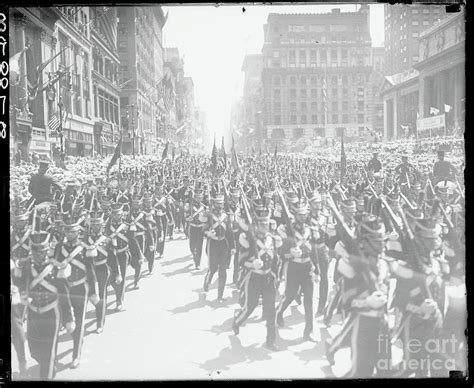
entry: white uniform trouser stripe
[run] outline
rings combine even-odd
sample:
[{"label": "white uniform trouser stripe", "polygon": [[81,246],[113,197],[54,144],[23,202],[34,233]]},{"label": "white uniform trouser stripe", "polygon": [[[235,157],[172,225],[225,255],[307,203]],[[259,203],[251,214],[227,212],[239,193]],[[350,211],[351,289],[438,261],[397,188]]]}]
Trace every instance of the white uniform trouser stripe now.
[{"label": "white uniform trouser stripe", "polygon": [[360,315],[355,318],[354,328],[352,332],[351,343],[351,355],[352,367],[350,372],[348,376],[349,378],[354,376],[356,371],[357,371],[357,361],[358,357],[357,350],[357,343],[359,331],[360,321]]},{"label": "white uniform trouser stripe", "polygon": [[[48,378],[52,379],[56,360],[56,346],[58,338],[58,335],[55,335],[53,341],[50,357],[50,364],[48,370]],[[55,333],[58,333],[60,320],[60,314],[58,306],[57,305],[54,309],[56,315],[55,326]]]},{"label": "white uniform trouser stripe", "polygon": [[246,277],[244,281],[245,281],[245,300],[243,308],[239,314],[238,315],[235,321],[235,322],[238,326],[247,312],[248,308],[248,286],[251,275],[251,272],[249,272]]},{"label": "white uniform trouser stripe", "polygon": [[330,346],[330,350],[338,346],[343,340],[347,334],[354,326],[356,318],[352,319],[353,320],[349,323],[350,316],[346,322],[346,326],[342,330],[333,340]]},{"label": "white uniform trouser stripe", "polygon": [[[287,285],[288,280],[287,275],[288,271],[288,267],[289,263],[287,260],[283,265],[284,265],[283,275],[285,280],[285,290]],[[285,296],[286,294],[284,290],[282,297],[282,298],[278,307],[276,313],[279,314],[285,301]]]}]

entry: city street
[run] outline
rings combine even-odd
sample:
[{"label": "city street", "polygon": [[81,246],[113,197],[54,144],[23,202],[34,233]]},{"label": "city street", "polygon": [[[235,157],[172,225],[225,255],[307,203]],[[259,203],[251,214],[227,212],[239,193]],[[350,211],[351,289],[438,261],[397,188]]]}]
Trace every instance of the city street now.
[{"label": "city street", "polygon": [[[115,296],[109,287],[108,313],[104,332],[99,335],[95,333],[95,314],[90,303],[86,319],[86,332],[81,363],[77,369],[70,369],[69,365],[72,360],[72,338],[63,331],[61,335],[58,351],[58,372],[55,380],[106,380],[208,379],[324,378],[344,374],[344,370],[331,370],[324,354],[324,339],[338,331],[341,326],[335,325],[327,329],[316,319],[314,336],[316,343],[302,341],[304,323],[303,306],[292,305],[285,314],[286,328],[279,329],[278,352],[271,352],[262,346],[265,339],[265,323],[260,321],[261,308],[256,309],[247,323],[241,329],[238,337],[233,334],[231,327],[234,312],[238,307],[236,289],[228,285],[225,303],[217,302],[217,277],[207,295],[202,291],[202,284],[207,265],[207,259],[204,254],[201,270],[195,271],[184,235],[178,234],[175,240],[169,241],[165,247],[165,257],[159,261],[152,276],[147,276],[144,268],[139,290],[130,290],[133,280],[133,271],[129,266],[124,308],[121,312],[115,312]],[[350,358],[350,352],[343,350],[336,355],[336,365],[351,365],[341,359]],[[36,379],[38,371],[37,363],[29,358],[29,378]],[[18,366],[15,353],[12,347],[13,379],[18,378]]]}]

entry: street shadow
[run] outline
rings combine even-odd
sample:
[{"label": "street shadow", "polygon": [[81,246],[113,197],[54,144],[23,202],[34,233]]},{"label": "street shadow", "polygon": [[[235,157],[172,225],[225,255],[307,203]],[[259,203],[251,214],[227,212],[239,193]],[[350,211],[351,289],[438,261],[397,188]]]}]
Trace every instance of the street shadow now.
[{"label": "street shadow", "polygon": [[[161,266],[169,266],[175,264],[182,263],[190,261],[192,261],[192,254],[190,253],[187,255],[179,258],[163,261],[162,261]],[[162,260],[164,259],[160,259]]]},{"label": "street shadow", "polygon": [[173,276],[187,273],[188,274],[192,273],[191,270],[191,269],[193,266],[194,265],[190,263],[185,267],[177,269],[171,272],[163,272],[163,274],[165,277],[169,277]]},{"label": "street shadow", "polygon": [[[61,360],[67,356],[68,355],[73,353],[72,343],[71,342],[71,347],[68,349],[57,355],[56,360]],[[68,364],[64,364],[62,365],[66,365]]]},{"label": "street shadow", "polygon": [[186,313],[199,308],[205,307],[208,303],[206,299],[206,294],[200,290],[201,292],[199,293],[198,300],[189,303],[183,306],[180,306],[170,310],[168,310],[172,315]]},{"label": "street shadow", "polygon": [[303,314],[299,311],[298,306],[291,306],[290,309],[290,313],[286,312],[283,315],[285,325],[282,329],[288,328],[294,325],[304,322],[304,314]]},{"label": "street shadow", "polygon": [[259,344],[255,343],[247,347],[243,347],[238,337],[230,334],[229,338],[230,342],[230,346],[221,350],[221,351],[217,357],[206,361],[200,364],[197,364],[200,368],[205,370],[210,373],[223,371],[224,370],[229,370],[231,366],[247,362],[270,360],[270,352],[264,348]]}]

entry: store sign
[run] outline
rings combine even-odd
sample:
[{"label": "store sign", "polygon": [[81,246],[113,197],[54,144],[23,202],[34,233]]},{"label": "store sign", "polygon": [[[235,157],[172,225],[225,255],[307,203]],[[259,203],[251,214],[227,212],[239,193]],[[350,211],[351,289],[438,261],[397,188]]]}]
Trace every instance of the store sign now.
[{"label": "store sign", "polygon": [[418,132],[422,131],[422,132],[426,131],[445,127],[445,115],[443,114],[441,115],[433,116],[425,118],[419,119],[417,121],[417,128]]},{"label": "store sign", "polygon": [[49,143],[43,141],[33,140],[31,142],[31,148],[34,149],[40,149],[49,150]]}]

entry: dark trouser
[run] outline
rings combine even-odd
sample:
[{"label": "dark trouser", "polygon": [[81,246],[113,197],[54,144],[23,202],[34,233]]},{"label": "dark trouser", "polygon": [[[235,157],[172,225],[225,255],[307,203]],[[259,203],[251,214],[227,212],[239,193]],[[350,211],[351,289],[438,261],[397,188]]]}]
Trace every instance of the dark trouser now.
[{"label": "dark trouser", "polygon": [[207,248],[207,253],[209,260],[209,268],[204,281],[207,286],[209,286],[215,273],[218,272],[218,298],[222,298],[223,296],[225,286],[227,277],[227,270],[229,266],[230,257],[230,253],[227,244],[226,240],[217,241],[213,240],[209,240]]},{"label": "dark trouser", "polygon": [[[233,258],[233,283],[236,284],[238,283],[240,270],[240,261],[239,263],[240,255],[240,244],[237,244],[236,251]],[[237,237],[235,241],[238,241],[238,237]]]},{"label": "dark trouser", "polygon": [[105,321],[107,301],[107,287],[110,275],[110,271],[107,264],[103,264],[95,266],[95,270],[97,278],[98,284],[98,296],[100,299],[98,303],[95,306],[97,321],[97,328],[103,328]]},{"label": "dark trouser", "polygon": [[[130,263],[135,272],[134,281],[134,286],[138,285],[141,276],[141,272],[142,262],[140,256],[137,252],[131,252],[132,254],[131,258]],[[143,235],[141,235],[136,237],[136,239],[142,253],[143,253],[144,249],[144,239]]]},{"label": "dark trouser", "polygon": [[173,238],[174,228],[175,225],[170,223],[169,222],[167,229],[167,234],[169,238]]},{"label": "dark trouser", "polygon": [[[146,240],[145,243],[145,250],[144,254],[146,258],[148,264],[148,268],[149,272],[152,272],[154,267],[155,256],[156,248],[157,235],[155,230],[153,230],[153,238],[152,240],[149,236]],[[152,243],[154,242],[155,244]]]},{"label": "dark trouser", "polygon": [[70,295],[75,321],[76,328],[72,334],[73,340],[73,359],[80,358],[82,349],[85,327],[84,323],[85,319],[89,289],[89,285],[86,283],[84,283],[76,286],[70,287]]},{"label": "dark trouser", "polygon": [[199,266],[201,261],[203,244],[204,238],[203,227],[195,227],[191,225],[189,227],[189,234],[190,238],[189,243],[190,249],[192,253],[194,262],[196,266]]},{"label": "dark trouser", "polygon": [[378,366],[383,368],[377,370],[377,376],[382,377],[390,373],[389,367],[391,363],[390,341],[388,335],[386,323],[383,318],[359,315],[355,320],[354,326],[351,333],[350,340],[352,364],[352,369],[343,377],[352,378],[368,378],[374,376],[374,369]]},{"label": "dark trouser", "polygon": [[[157,227],[158,225],[157,236],[158,240],[157,241],[157,245],[156,250],[159,255],[163,255],[164,251],[165,240],[167,233],[168,222],[167,221],[166,216],[158,216],[157,219]],[[162,241],[159,240],[161,237]]]},{"label": "dark trouser", "polygon": [[27,337],[31,356],[39,363],[40,369],[40,380],[53,379],[55,374],[54,367],[56,359],[58,337],[61,319],[59,309],[60,308],[57,307],[44,313],[39,314],[29,309],[27,321]]},{"label": "dark trouser", "polygon": [[17,356],[19,363],[23,363],[26,362],[25,350],[25,346],[26,338],[23,322],[24,311],[26,307],[22,304],[16,304],[11,306],[11,332],[12,344],[14,345]]},{"label": "dark trouser", "polygon": [[300,286],[304,295],[303,302],[305,313],[305,325],[304,334],[308,335],[312,333],[313,329],[313,281],[311,275],[311,263],[305,263],[301,264],[292,262],[288,263],[286,278],[286,285],[283,297],[277,310],[277,314],[281,317],[283,317],[283,313],[295,298],[298,292]]},{"label": "dark trouser", "polygon": [[253,273],[249,273],[244,280],[244,302],[243,307],[234,318],[234,324],[238,326],[242,325],[251,314],[257,306],[259,301],[259,297],[262,295],[264,316],[266,320],[267,333],[266,340],[267,344],[274,344],[276,338],[275,317],[275,304],[276,292],[274,275],[270,274],[265,275],[261,275]]},{"label": "dark trouser", "polygon": [[116,299],[117,305],[122,305],[124,300],[125,288],[125,283],[127,267],[130,260],[130,256],[128,252],[121,253],[117,253],[117,258],[122,279],[122,283],[118,284],[114,281],[118,275],[115,271],[112,271],[112,286],[114,289],[116,295]]},{"label": "dark trouser", "polygon": [[323,312],[326,305],[328,292],[328,276],[329,258],[327,252],[327,248],[317,248],[318,250],[319,267],[320,273],[319,293],[318,312]]}]

